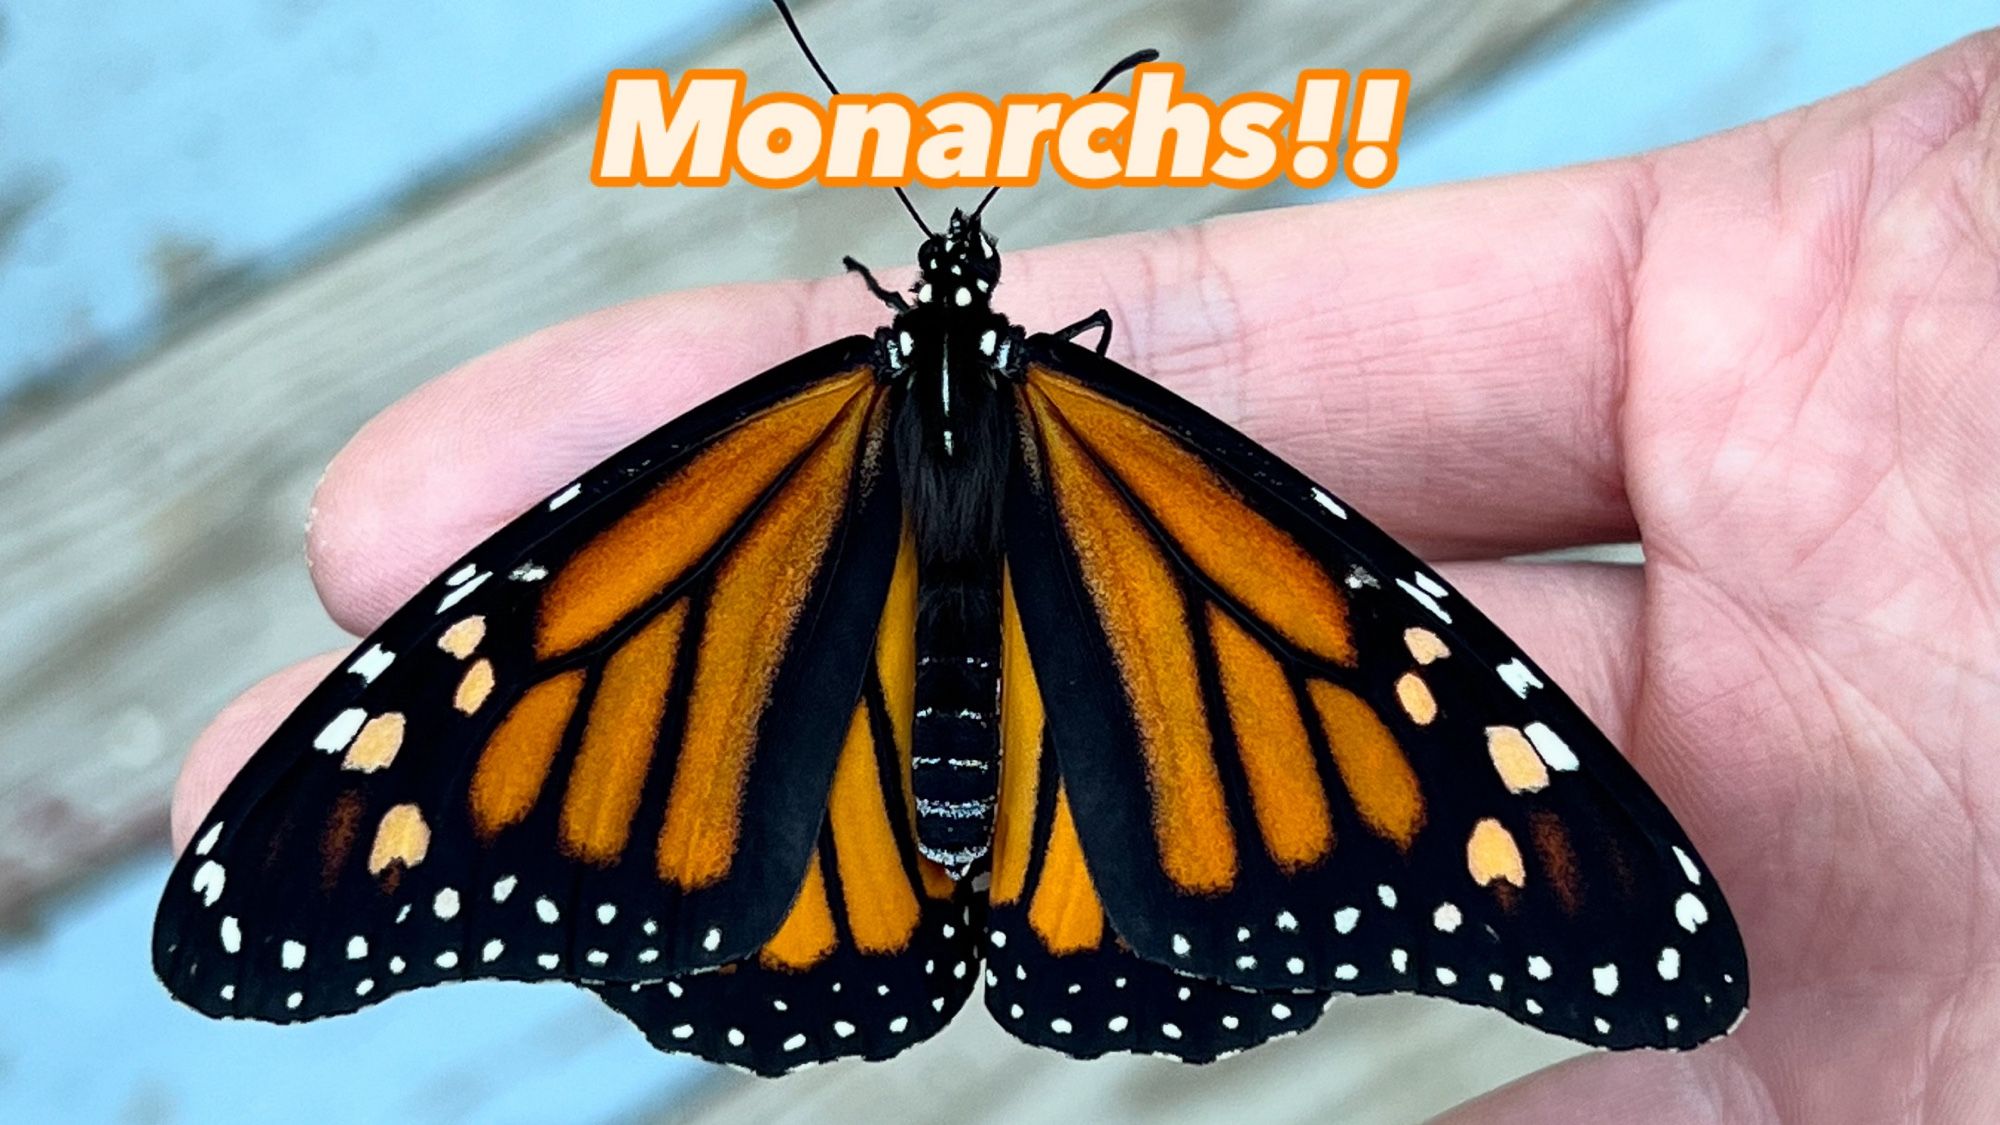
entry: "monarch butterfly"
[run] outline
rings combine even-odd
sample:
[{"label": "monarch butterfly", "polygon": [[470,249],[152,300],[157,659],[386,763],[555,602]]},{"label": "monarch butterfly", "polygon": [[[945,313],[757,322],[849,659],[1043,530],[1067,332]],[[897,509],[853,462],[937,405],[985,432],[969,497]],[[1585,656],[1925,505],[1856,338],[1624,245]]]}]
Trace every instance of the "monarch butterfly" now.
[{"label": "monarch butterfly", "polygon": [[846,262],[894,313],[886,328],[809,351],[666,424],[515,519],[389,618],[283,722],[205,817],[166,887],[152,942],[156,973],[179,1000],[210,1015],[289,1022],[353,1011],[407,989],[467,977],[581,982],[657,1044],[769,1075],[839,1057],[889,1058],[940,1030],[983,980],[988,1012],[1019,1039],[1081,1057],[1136,1050],[1204,1062],[1312,1025],[1333,994],[1417,992],[1495,1008],[1525,1023],[1596,1046],[1690,1048],[1731,1028],[1747,1004],[1746,954],[1720,889],[1669,812],[1569,698],[1445,581],[1343,502],[1222,422],[1105,356],[1112,324],[1102,311],[1056,333],[1030,335],[992,307],[1002,260],[980,217],[992,194],[922,242],[913,302]]}]

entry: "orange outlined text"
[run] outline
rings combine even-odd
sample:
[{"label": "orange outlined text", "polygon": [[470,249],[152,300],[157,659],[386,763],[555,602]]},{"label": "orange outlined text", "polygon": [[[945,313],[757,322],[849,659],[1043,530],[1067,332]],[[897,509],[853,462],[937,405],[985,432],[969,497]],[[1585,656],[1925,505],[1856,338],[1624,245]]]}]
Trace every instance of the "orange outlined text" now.
[{"label": "orange outlined text", "polygon": [[1289,95],[1243,92],[1220,103],[1188,89],[1179,64],[1151,62],[1134,69],[1130,93],[1008,95],[998,100],[964,92],[941,95],[920,105],[902,94],[841,94],[823,100],[779,92],[745,101],[746,76],[739,70],[688,70],[675,83],[661,70],[615,70],[608,76],[590,178],[600,186],[719,186],[737,178],[768,188],[801,185],[975,187],[1032,185],[1045,164],[1078,186],[1263,186],[1283,175],[1301,187],[1319,187],[1340,176],[1364,188],[1380,187],[1394,177],[1410,82],[1404,70],[1303,70]]}]

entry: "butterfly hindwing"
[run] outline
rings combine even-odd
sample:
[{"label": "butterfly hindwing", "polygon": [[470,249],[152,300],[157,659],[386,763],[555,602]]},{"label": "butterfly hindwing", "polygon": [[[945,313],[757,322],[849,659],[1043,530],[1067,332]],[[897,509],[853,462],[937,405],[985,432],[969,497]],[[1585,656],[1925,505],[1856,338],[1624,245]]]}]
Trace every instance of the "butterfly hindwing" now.
[{"label": "butterfly hindwing", "polygon": [[1108,922],[1079,844],[1075,818],[1056,754],[1048,747],[1047,707],[1024,641],[1010,579],[1003,590],[1001,797],[993,847],[985,999],[990,1013],[1008,1032],[1025,1041],[1087,1059],[1113,1051],[1161,1054],[1202,1063],[1308,1027],[1318,1020],[1328,998],[1327,991],[1253,991],[1182,973],[1137,956]]},{"label": "butterfly hindwing", "polygon": [[978,975],[978,942],[972,902],[935,864],[918,856],[907,780],[914,705],[915,565],[912,546],[906,537],[882,615],[872,664],[846,729],[815,850],[782,926],[752,955],[714,969],[655,982],[593,984],[605,1002],[632,1020],[656,1046],[771,1075],[842,1057],[888,1058],[936,1033],[958,1012]]},{"label": "butterfly hindwing", "polygon": [[279,727],[205,817],[162,899],[154,936],[155,970],[177,996],[206,1013],[289,1021],[354,1009],[406,988],[461,977],[651,980],[752,955],[780,927],[819,836],[830,784],[867,667],[895,564],[902,520],[892,458],[885,455],[886,399],[858,337],[806,354],[698,408],[634,444],[501,530],[390,618]]},{"label": "butterfly hindwing", "polygon": [[1748,987],[1741,941],[1716,886],[1672,816],[1576,706],[1474,608],[1388,536],[1247,438],[1133,372],[1045,335],[1029,339],[1029,368],[1018,395],[1025,451],[1007,498],[1007,558],[1035,676],[1051,699],[1047,733],[1084,859],[1113,930],[1147,961],[1242,988],[1428,993],[1498,1008],[1534,1026],[1602,1046],[1691,1046],[1728,1029],[1741,1012]]}]

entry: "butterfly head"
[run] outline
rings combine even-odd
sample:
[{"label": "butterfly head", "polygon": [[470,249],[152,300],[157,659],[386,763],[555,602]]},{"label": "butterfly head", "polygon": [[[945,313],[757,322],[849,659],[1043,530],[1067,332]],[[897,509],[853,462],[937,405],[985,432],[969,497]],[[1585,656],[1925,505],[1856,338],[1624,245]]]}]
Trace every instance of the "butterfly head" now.
[{"label": "butterfly head", "polygon": [[1000,259],[995,241],[982,230],[978,216],[954,210],[946,230],[927,239],[919,252],[920,275],[917,290],[919,304],[937,303],[950,309],[986,305],[1000,278]]}]

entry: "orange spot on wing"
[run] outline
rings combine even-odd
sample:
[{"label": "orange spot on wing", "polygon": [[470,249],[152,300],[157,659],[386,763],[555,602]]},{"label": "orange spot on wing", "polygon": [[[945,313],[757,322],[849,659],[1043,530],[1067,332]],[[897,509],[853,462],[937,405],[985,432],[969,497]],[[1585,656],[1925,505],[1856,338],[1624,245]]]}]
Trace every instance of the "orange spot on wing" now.
[{"label": "orange spot on wing", "polygon": [[1051,953],[1062,954],[1096,949],[1101,943],[1104,927],[1104,913],[1085,864],[1065,791],[1058,788],[1048,845],[1028,915],[1030,925]]},{"label": "orange spot on wing", "polygon": [[660,877],[688,889],[710,886],[727,874],[736,848],[742,787],[770,690],[843,509],[869,414],[863,402],[855,398],[719,565],[699,647],[684,736],[657,851]]},{"label": "orange spot on wing", "polygon": [[679,600],[625,642],[608,661],[588,714],[588,720],[567,787],[559,828],[567,851],[580,858],[600,864],[614,862],[624,851],[654,752],[689,603]]},{"label": "orange spot on wing", "polygon": [[484,638],[486,629],[484,616],[474,615],[456,622],[440,635],[437,642],[440,649],[457,658],[464,659],[472,654]]},{"label": "orange spot on wing", "polygon": [[1210,604],[1206,615],[1224,692],[1257,819],[1268,852],[1283,870],[1296,871],[1322,859],[1334,843],[1331,816],[1307,732],[1289,683],[1277,659],[1226,613]]},{"label": "orange spot on wing", "polygon": [[[1215,761],[1185,605],[1177,578],[1156,540],[1081,446],[1079,438],[1042,396],[1037,413],[1039,433],[1062,522],[1077,553],[1083,575],[1111,645],[1137,726],[1152,798],[1154,830],[1163,870],[1179,888],[1199,894],[1228,890],[1236,876],[1236,847]],[[1085,414],[1088,424],[1126,425]],[[1110,445],[1122,438],[1108,432],[1099,436]]]},{"label": "orange spot on wing", "polygon": [[493,665],[489,660],[480,659],[467,668],[455,692],[454,705],[458,711],[469,715],[475,713],[492,693],[496,680]]},{"label": "orange spot on wing", "polygon": [[379,876],[394,867],[399,870],[415,867],[426,859],[431,836],[430,830],[417,804],[405,803],[390,807],[380,820],[372,846],[368,866],[370,873]]},{"label": "orange spot on wing", "polygon": [[867,368],[832,379],[748,419],[721,435],[619,519],[584,545],[545,587],[536,637],[536,652],[542,659],[566,653],[590,641],[664,591],[716,546],[752,505],[873,380]]},{"label": "orange spot on wing", "polygon": [[1414,659],[1421,665],[1427,665],[1450,655],[1449,649],[1441,638],[1429,629],[1420,627],[1413,627],[1405,630],[1404,637],[1405,644]]},{"label": "orange spot on wing", "polygon": [[919,920],[920,908],[892,828],[865,707],[856,708],[834,777],[828,813],[848,925],[856,946],[865,953],[889,953],[905,948]]},{"label": "orange spot on wing", "polygon": [[524,818],[536,802],[551,764],[558,750],[585,677],[580,669],[555,675],[529,688],[489,737],[478,762],[468,791],[472,824],[481,837],[489,838]]},{"label": "orange spot on wing", "polygon": [[401,747],[406,729],[405,715],[397,712],[387,712],[373,717],[365,724],[349,746],[341,762],[344,769],[367,773],[384,768],[393,763]]},{"label": "orange spot on wing", "polygon": [[1036,680],[1018,615],[1009,571],[1003,571],[1000,734],[1001,756],[993,845],[993,877],[988,897],[996,904],[1010,904],[1020,899],[1024,886],[1031,842],[1043,737],[1044,714]]},{"label": "orange spot on wing", "polygon": [[1415,672],[1406,672],[1397,681],[1395,687],[1399,702],[1407,715],[1419,726],[1427,725],[1437,718],[1438,708],[1435,698],[1423,678]]},{"label": "orange spot on wing", "polygon": [[1391,733],[1368,704],[1349,691],[1323,680],[1309,681],[1307,690],[1315,705],[1335,763],[1361,820],[1379,835],[1407,850],[1424,822],[1424,803],[1418,779]]},{"label": "orange spot on wing", "polygon": [[1488,754],[1496,772],[1510,793],[1534,792],[1545,788],[1551,780],[1546,765],[1522,731],[1513,726],[1493,726],[1487,728]]},{"label": "orange spot on wing", "polygon": [[811,967],[833,951],[837,938],[822,874],[819,852],[815,849],[799,892],[780,929],[761,949],[759,959],[767,967],[800,971]]},{"label": "orange spot on wing", "polygon": [[1101,459],[1152,513],[1194,565],[1282,637],[1321,659],[1352,665],[1355,655],[1346,617],[1347,601],[1323,566],[1284,531],[1247,504],[1239,493],[1175,438],[1148,419],[1098,393],[1041,367],[1030,371],[1030,386],[1039,389],[1079,440]]},{"label": "orange spot on wing", "polygon": [[1525,869],[1522,856],[1513,835],[1494,818],[1484,818],[1477,822],[1467,841],[1468,871],[1473,879],[1483,887],[1499,882],[1518,888],[1525,885]]}]

